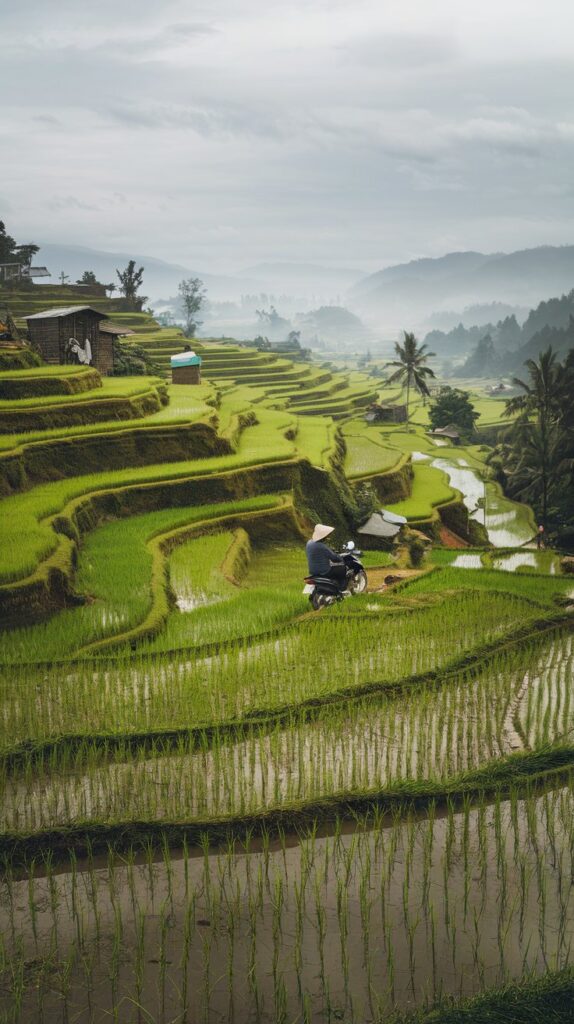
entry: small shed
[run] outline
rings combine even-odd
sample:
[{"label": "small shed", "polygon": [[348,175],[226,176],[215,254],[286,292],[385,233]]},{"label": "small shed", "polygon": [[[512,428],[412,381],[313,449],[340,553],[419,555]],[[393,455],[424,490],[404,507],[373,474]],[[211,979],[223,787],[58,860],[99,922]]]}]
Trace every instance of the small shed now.
[{"label": "small shed", "polygon": [[177,384],[197,385],[201,383],[201,357],[190,350],[171,356],[170,360],[172,373],[172,383]]},{"label": "small shed", "polygon": [[74,306],[47,310],[25,318],[27,322],[30,342],[36,347],[45,362],[52,364],[78,364],[91,365],[104,374],[109,373],[113,368],[113,335],[101,331],[102,321],[106,321],[106,315],[90,306]]},{"label": "small shed", "polygon": [[441,438],[454,445],[460,444],[460,434],[458,429],[454,424],[450,424],[444,427],[436,428],[432,431],[428,431],[429,436],[441,439]]},{"label": "small shed", "polygon": [[373,513],[367,521],[356,531],[365,537],[366,542],[373,548],[390,549],[397,538],[403,525],[407,522],[405,517],[399,516],[382,509]]},{"label": "small shed", "polygon": [[406,405],[400,404],[383,404],[373,403],[368,409],[365,415],[365,420],[370,423],[402,423],[407,421],[407,412]]}]

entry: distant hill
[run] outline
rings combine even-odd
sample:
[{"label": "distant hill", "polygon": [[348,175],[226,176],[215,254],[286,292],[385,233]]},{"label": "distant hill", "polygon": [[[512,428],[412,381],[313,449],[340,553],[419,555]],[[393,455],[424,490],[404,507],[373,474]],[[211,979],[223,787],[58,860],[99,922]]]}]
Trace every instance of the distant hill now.
[{"label": "distant hill", "polygon": [[454,253],[435,259],[422,259],[390,267],[365,278],[352,288],[347,298],[350,305],[372,318],[384,316],[386,320],[400,315],[410,325],[428,322],[432,312],[480,303],[502,302],[532,307],[541,300],[571,289],[574,284],[574,246],[543,246],[507,254],[503,253],[485,254],[471,251]]},{"label": "distant hill", "polygon": [[118,282],[115,268],[123,269],[131,258],[135,259],[138,266],[145,266],[142,291],[153,301],[164,295],[176,294],[179,282],[184,278],[199,276],[213,298],[239,298],[241,294],[250,288],[257,291],[259,283],[230,276],[209,274],[202,271],[132,252],[108,252],[85,247],[48,243],[42,244],[38,259],[51,271],[53,283],[58,283],[58,275],[63,270],[74,283],[85,270],[92,270],[102,283]]},{"label": "distant hill", "polygon": [[152,302],[177,293],[177,286],[184,277],[197,276],[204,282],[211,299],[236,301],[246,294],[259,296],[265,293],[276,295],[289,295],[308,299],[310,305],[318,304],[312,300],[331,300],[344,293],[364,275],[359,270],[330,268],[308,264],[286,263],[262,263],[236,274],[222,275],[208,273],[202,270],[132,252],[108,252],[84,246],[44,243],[38,258],[51,271],[53,283],[58,283],[58,276],[62,270],[75,282],[85,270],[92,270],[102,283],[117,282],[116,268],[123,269],[130,259],[135,259],[137,264],[144,266],[143,293],[149,296]]},{"label": "distant hill", "polygon": [[357,269],[341,268],[333,268],[307,263],[281,262],[272,262],[254,265],[239,273],[237,277],[254,279],[264,284],[267,290],[280,294],[285,293],[302,297],[322,296],[326,299],[333,299],[358,283],[365,273]]}]

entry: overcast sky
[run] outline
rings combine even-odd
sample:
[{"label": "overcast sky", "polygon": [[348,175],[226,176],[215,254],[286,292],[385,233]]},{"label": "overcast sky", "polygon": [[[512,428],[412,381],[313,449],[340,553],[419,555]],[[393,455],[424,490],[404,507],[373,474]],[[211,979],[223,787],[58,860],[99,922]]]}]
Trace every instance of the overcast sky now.
[{"label": "overcast sky", "polygon": [[261,260],[301,260],[373,270],[392,262],[459,249],[510,250],[545,243],[574,243],[574,8],[564,0],[399,0],[289,0],[211,0],[207,3],[172,0],[100,0],[92,5],[70,0],[6,0],[0,5],[1,93],[0,217],[19,241],[64,242],[152,255],[205,271],[239,270]]}]

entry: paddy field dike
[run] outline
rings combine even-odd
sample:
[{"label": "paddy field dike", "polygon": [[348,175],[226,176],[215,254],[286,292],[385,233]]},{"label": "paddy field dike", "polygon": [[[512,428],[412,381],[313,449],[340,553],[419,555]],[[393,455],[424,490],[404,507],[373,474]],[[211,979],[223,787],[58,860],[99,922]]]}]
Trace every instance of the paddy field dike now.
[{"label": "paddy field dike", "polygon": [[[368,426],[363,411],[374,399],[399,396],[375,377],[282,358],[228,341],[201,341],[202,385],[172,385],[168,359],[184,342],[177,329],[162,330],[150,316],[115,310],[113,320],[129,325],[158,368],[157,376],[101,378],[92,368],[29,366],[0,351],[0,872],[0,1021],[10,1024],[73,1022],[198,1022],[571,1021],[574,914],[574,579],[562,574],[559,556],[530,546],[536,527],[530,508],[508,500],[487,467],[488,441],[505,423],[505,405],[471,384],[478,420],[478,444],[436,447],[427,434],[428,410],[417,403],[410,425]],[[303,594],[304,543],[317,520],[336,526],[336,543],[359,539],[366,497],[403,516],[431,542],[419,569],[403,572],[407,553],[363,548],[369,591],[315,614]]]}]

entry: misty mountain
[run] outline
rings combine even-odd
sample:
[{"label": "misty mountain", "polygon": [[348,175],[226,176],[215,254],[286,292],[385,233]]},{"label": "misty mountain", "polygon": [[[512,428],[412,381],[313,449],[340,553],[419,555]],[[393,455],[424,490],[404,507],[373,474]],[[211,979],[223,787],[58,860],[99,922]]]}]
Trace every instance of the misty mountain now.
[{"label": "misty mountain", "polygon": [[541,352],[551,346],[559,357],[564,357],[574,345],[574,288],[567,294],[542,302],[530,312],[521,328],[513,315],[494,325],[490,323],[468,329],[461,324],[446,335],[439,331],[429,332],[424,341],[452,355],[463,353],[473,346],[464,363],[453,371],[454,376],[491,376],[495,374],[521,373],[527,359],[538,359]]},{"label": "misty mountain", "polygon": [[143,280],[143,293],[149,296],[152,302],[163,295],[176,294],[179,282],[184,278],[199,277],[204,283],[210,295],[215,298],[239,298],[245,290],[259,290],[258,282],[224,275],[215,275],[174,263],[131,252],[121,252],[111,253],[82,246],[47,243],[42,245],[36,261],[47,266],[52,275],[51,283],[58,284],[58,276],[62,270],[75,282],[85,270],[92,270],[101,283],[118,283],[116,268],[123,269],[130,259],[135,259],[137,265],[145,268]]},{"label": "misty mountain", "polygon": [[364,277],[364,272],[356,269],[342,268],[331,268],[307,263],[281,262],[257,264],[239,273],[237,277],[254,279],[261,283],[263,290],[305,297],[322,296],[326,299],[333,299],[355,285]]},{"label": "misty mountain", "polygon": [[449,281],[461,276],[478,270],[490,257],[480,253],[471,251],[450,253],[438,258],[421,258],[408,263],[391,266],[366,277],[359,281],[352,290],[354,296],[371,295],[388,284],[407,281],[415,283],[436,282],[443,280]]},{"label": "misty mountain", "polygon": [[544,246],[510,253],[483,254],[475,252],[452,253],[436,259],[423,259],[387,268],[360,281],[350,292],[348,303],[372,318],[384,316],[387,321],[400,316],[411,324],[426,323],[433,311],[474,304],[497,302],[533,306],[542,299],[570,289],[574,282],[574,246]]},{"label": "misty mountain", "polygon": [[529,307],[499,302],[474,304],[466,307],[460,311],[447,310],[434,313],[428,318],[428,329],[437,329],[443,331],[448,331],[461,324],[468,328],[485,323],[495,323],[509,316],[513,316],[522,324],[530,313]]}]

